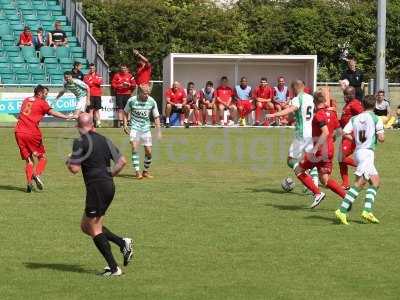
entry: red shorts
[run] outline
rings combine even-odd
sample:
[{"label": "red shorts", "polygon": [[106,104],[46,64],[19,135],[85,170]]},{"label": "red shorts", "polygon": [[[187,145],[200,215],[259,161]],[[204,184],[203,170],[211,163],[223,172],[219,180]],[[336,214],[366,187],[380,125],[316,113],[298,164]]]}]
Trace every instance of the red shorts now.
[{"label": "red shorts", "polygon": [[311,154],[306,154],[303,159],[300,163],[299,165],[302,169],[307,170],[311,169],[315,167],[317,168],[319,174],[326,174],[330,175],[332,172],[333,167],[332,158],[330,157],[327,158],[315,156]]},{"label": "red shorts", "polygon": [[251,101],[249,100],[238,100],[237,102],[237,106],[238,110],[244,111],[243,112],[243,114],[247,115],[249,113],[253,110],[253,105]]},{"label": "red shorts", "polygon": [[343,138],[342,140],[341,149],[343,157],[346,157],[351,155],[354,151],[356,146],[353,140],[350,140],[346,138]]},{"label": "red shorts", "polygon": [[23,133],[17,133],[16,131],[15,135],[16,141],[20,151],[21,159],[25,160],[31,156],[31,155],[40,156],[44,154],[45,154],[45,150],[41,136],[33,136],[29,134]]}]

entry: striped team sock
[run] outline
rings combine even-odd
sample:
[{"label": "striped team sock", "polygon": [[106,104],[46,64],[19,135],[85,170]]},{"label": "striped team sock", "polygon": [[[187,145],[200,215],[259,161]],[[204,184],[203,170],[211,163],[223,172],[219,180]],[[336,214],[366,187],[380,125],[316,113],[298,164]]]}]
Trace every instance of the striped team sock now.
[{"label": "striped team sock", "polygon": [[152,157],[150,156],[145,156],[144,163],[144,170],[147,171],[148,171],[148,170],[150,167],[152,161]]},{"label": "striped team sock", "polygon": [[364,211],[371,212],[372,212],[372,207],[374,203],[377,192],[377,188],[373,187],[369,187],[366,192],[366,195],[364,205]]},{"label": "striped team sock", "polygon": [[312,178],[315,185],[318,186],[319,184],[318,175],[318,171],[316,167],[315,167],[309,171],[311,172],[309,173]]},{"label": "striped team sock", "polygon": [[346,195],[344,198],[340,207],[340,211],[343,213],[347,213],[350,207],[354,202],[359,194],[359,190],[355,187],[351,187],[346,194]]},{"label": "striped team sock", "polygon": [[138,152],[132,152],[132,165],[134,169],[134,170],[138,172],[140,169],[140,160],[139,162],[140,158],[140,157]]}]

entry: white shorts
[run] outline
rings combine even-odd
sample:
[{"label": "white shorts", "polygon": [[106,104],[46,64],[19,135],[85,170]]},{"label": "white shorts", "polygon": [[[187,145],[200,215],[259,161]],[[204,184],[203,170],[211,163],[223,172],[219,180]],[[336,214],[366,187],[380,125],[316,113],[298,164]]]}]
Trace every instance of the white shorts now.
[{"label": "white shorts", "polygon": [[83,97],[77,98],[76,101],[77,99],[75,110],[80,110],[78,111],[85,112],[86,110],[86,105],[87,97],[85,96]]},{"label": "white shorts", "polygon": [[300,160],[305,152],[311,152],[313,148],[313,142],[312,138],[300,138],[296,137],[290,146],[288,156],[295,159]]},{"label": "white shorts", "polygon": [[354,155],[357,166],[356,171],[353,173],[358,176],[363,176],[366,180],[370,180],[370,176],[378,175],[377,169],[376,168],[374,164],[374,151],[369,149],[359,149],[357,150],[356,150]]},{"label": "white shorts", "polygon": [[152,146],[152,138],[151,131],[145,132],[138,131],[133,129],[131,129],[130,134],[130,141],[133,142],[139,142],[141,145],[146,146]]}]

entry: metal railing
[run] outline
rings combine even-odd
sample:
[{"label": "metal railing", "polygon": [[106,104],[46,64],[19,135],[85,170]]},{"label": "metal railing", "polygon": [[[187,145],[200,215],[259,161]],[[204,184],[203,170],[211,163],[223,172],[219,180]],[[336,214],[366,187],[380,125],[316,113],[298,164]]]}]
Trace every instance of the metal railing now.
[{"label": "metal railing", "polygon": [[72,27],[75,32],[77,39],[81,45],[85,50],[87,59],[95,64],[97,71],[103,78],[103,83],[109,83],[109,66],[105,60],[104,55],[103,48],[99,45],[95,39],[92,34],[92,28],[91,24],[87,21],[82,12],[82,3],[76,2],[73,0],[59,0],[59,2],[72,26]]}]

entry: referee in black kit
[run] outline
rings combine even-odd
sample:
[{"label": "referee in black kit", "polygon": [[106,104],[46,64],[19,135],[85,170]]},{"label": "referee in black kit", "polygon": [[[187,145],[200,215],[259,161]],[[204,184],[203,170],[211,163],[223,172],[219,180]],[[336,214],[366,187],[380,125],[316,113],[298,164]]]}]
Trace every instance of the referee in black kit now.
[{"label": "referee in black kit", "polygon": [[[78,129],[81,136],[79,139],[75,139],[73,145],[73,152],[66,162],[69,171],[74,174],[78,173],[81,168],[86,188],[86,207],[81,222],[81,228],[84,233],[92,237],[96,246],[107,262],[108,266],[104,268],[103,276],[118,276],[122,274],[121,270],[118,266],[113,256],[109,242],[110,241],[119,246],[124,260],[124,266],[127,266],[133,255],[133,244],[132,239],[119,237],[103,226],[104,216],[113,199],[115,192],[115,187],[112,177],[117,175],[126,165],[126,160],[112,142],[105,137],[93,131],[93,119],[88,113],[81,113],[78,119]],[[113,168],[110,167],[110,160],[114,160],[114,164]]]}]

